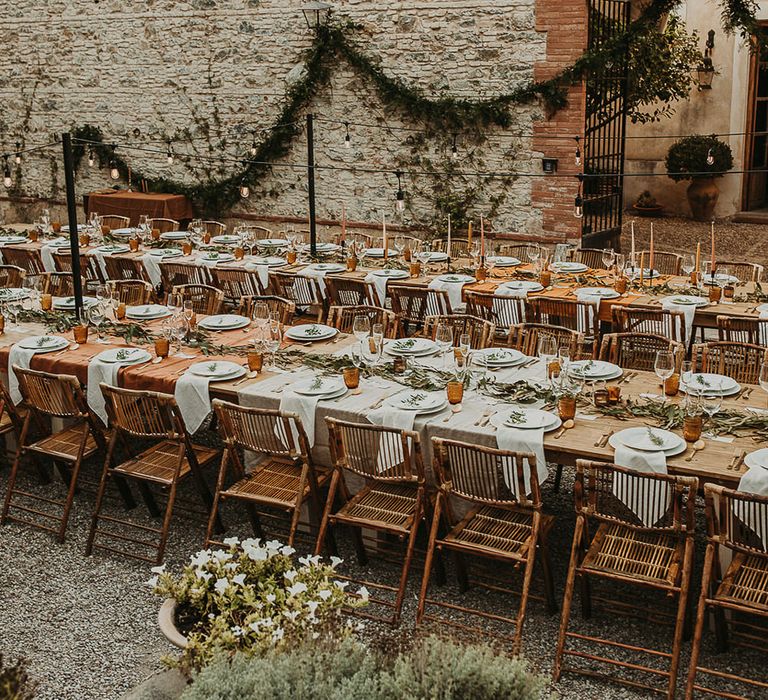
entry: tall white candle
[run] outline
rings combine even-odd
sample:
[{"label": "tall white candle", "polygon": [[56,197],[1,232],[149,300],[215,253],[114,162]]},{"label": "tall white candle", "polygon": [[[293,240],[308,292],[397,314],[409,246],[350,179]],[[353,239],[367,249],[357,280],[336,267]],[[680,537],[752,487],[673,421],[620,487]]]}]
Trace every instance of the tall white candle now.
[{"label": "tall white candle", "polygon": [[447,233],[447,252],[450,258],[451,252],[451,216],[452,215],[448,214]]},{"label": "tall white candle", "polygon": [[635,266],[635,239],[634,224],[634,220],[631,223],[631,262],[632,266]]},{"label": "tall white candle", "polygon": [[382,228],[383,236],[382,234],[383,249],[383,253],[384,259],[388,259],[388,246],[386,224],[386,216],[385,212],[382,212]]}]

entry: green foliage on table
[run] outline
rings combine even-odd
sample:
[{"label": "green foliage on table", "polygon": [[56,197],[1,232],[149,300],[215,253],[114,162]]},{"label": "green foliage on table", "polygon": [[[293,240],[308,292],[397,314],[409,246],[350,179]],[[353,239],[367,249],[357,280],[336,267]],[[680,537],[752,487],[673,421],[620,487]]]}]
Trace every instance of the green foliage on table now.
[{"label": "green foliage on table", "polygon": [[218,700],[294,700],[299,697],[333,700],[398,700],[405,697],[414,700],[502,700],[544,700],[549,697],[547,678],[533,674],[525,659],[509,657],[485,645],[466,645],[433,636],[417,638],[410,647],[395,655],[376,652],[351,638],[334,645],[310,645],[282,654],[271,654],[263,658],[249,658],[238,654],[232,659],[220,659],[200,672],[182,696],[182,700],[207,700],[214,697]]},{"label": "green foliage on table", "polygon": [[[682,138],[670,146],[665,161],[668,176],[675,181],[724,176],[733,166],[733,156],[729,145],[714,136],[693,135]],[[710,155],[714,158],[713,165],[708,164],[707,160]]]}]

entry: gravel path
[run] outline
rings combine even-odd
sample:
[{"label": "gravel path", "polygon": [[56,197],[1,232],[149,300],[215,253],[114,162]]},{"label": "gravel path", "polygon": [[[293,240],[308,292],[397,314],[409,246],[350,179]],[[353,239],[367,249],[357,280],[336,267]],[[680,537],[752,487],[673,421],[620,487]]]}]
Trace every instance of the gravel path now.
[{"label": "gravel path", "polygon": [[[78,496],[65,545],[56,544],[47,534],[12,524],[2,527],[2,566],[0,570],[0,608],[3,612],[0,647],[10,660],[22,654],[31,661],[31,675],[40,682],[39,697],[45,700],[116,700],[148,676],[162,669],[161,656],[172,651],[155,626],[159,602],[144,584],[149,576],[149,566],[101,554],[87,559],[83,554],[94,494],[85,491]],[[571,502],[572,474],[566,469],[560,494],[553,492],[550,481],[544,487],[545,508],[557,518],[551,544],[557,599],[561,600],[574,520]],[[542,602],[531,601],[524,634],[524,653],[539,672],[550,674],[560,615],[548,615]],[[625,640],[666,648],[669,636],[647,620],[633,623],[597,611],[589,625],[592,632],[623,635]],[[396,649],[416,631],[413,627],[421,566],[411,581],[400,629],[368,623],[364,636],[381,649]],[[572,676],[556,685],[562,699],[573,700],[596,697],[639,699],[647,696],[633,691]],[[173,568],[200,547],[204,534],[202,524],[182,514],[175,519],[168,561]],[[396,566],[373,559],[365,573],[354,565],[348,537],[341,536],[339,541],[353,575],[392,580],[396,573]],[[474,588],[465,600],[489,604],[505,615],[511,598],[492,595]],[[727,663],[737,668],[764,667],[764,660],[755,664],[739,652],[707,661],[721,668]],[[447,587],[432,586],[431,594],[456,601],[455,578],[449,568]],[[230,515],[231,533],[249,535],[245,524],[234,524]],[[578,607],[574,606],[573,625],[585,630]],[[148,523],[141,506],[135,511],[136,522]],[[699,581],[702,552],[698,552],[694,582]],[[648,598],[649,611],[659,606],[659,598]],[[123,514],[115,500],[109,510]],[[52,484],[43,488],[50,495]]]}]

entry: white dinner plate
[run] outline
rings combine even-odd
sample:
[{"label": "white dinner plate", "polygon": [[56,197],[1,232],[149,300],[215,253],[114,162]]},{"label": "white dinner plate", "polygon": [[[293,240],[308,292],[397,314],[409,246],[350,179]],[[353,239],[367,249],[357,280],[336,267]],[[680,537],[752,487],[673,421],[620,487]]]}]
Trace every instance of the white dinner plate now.
[{"label": "white dinner plate", "polygon": [[607,299],[612,299],[620,296],[618,292],[612,288],[602,287],[586,287],[575,290],[575,295],[578,297],[582,295],[597,296]]},{"label": "white dinner plate", "polygon": [[472,363],[492,368],[512,367],[523,363],[531,358],[514,349],[496,348],[486,348],[472,352]]},{"label": "white dinner plate", "polygon": [[427,338],[405,338],[403,339],[393,340],[385,342],[384,352],[390,355],[401,356],[422,356],[434,354],[438,349],[437,343]]},{"label": "white dinner plate", "polygon": [[768,448],[762,448],[747,454],[744,459],[744,463],[748,468],[759,467],[768,470]]},{"label": "white dinner plate", "polygon": [[245,367],[233,362],[227,361],[211,361],[195,363],[188,368],[188,372],[195,375],[209,378],[213,381],[224,381],[236,378],[246,373]]},{"label": "white dinner plate", "polygon": [[207,252],[199,258],[204,262],[209,262],[218,263],[229,262],[235,259],[233,254],[224,252]]},{"label": "white dinner plate", "polygon": [[493,416],[489,423],[499,428],[531,429],[529,430],[541,429],[547,432],[560,427],[562,422],[558,416],[545,410],[522,407],[518,407],[501,411]]},{"label": "white dinner plate", "polygon": [[498,289],[507,289],[516,291],[535,292],[543,290],[543,286],[537,281],[523,280],[514,280],[505,282],[499,285]]},{"label": "white dinner plate", "polygon": [[[660,276],[660,274],[657,269],[650,270],[650,268],[643,268],[643,275],[644,279],[654,279]],[[633,279],[640,277],[640,269],[637,267],[628,267],[626,271],[627,276]]]},{"label": "white dinner plate", "polygon": [[374,276],[380,277],[384,277],[390,279],[404,279],[409,277],[409,273],[405,270],[393,269],[384,269],[380,270],[375,270],[373,273]]},{"label": "white dinner plate", "polygon": [[9,301],[17,301],[22,299],[26,299],[29,295],[29,291],[22,288],[0,288],[0,301],[6,302]]},{"label": "white dinner plate", "polygon": [[235,314],[221,314],[208,316],[199,321],[198,325],[207,330],[219,331],[243,328],[249,325],[250,321],[247,317]]},{"label": "white dinner plate", "polygon": [[346,266],[338,263],[316,263],[309,266],[305,269],[309,270],[326,273],[335,273],[342,272],[346,270]]},{"label": "white dinner plate", "polygon": [[127,252],[131,249],[129,246],[121,244],[115,244],[111,245],[107,244],[108,245],[102,245],[95,249],[97,253],[98,252],[111,255],[114,254],[119,254]]},{"label": "white dinner plate", "polygon": [[[664,455],[667,457],[672,457],[681,454],[687,450],[687,444],[681,437],[680,444],[672,448],[663,450]],[[608,444],[615,449],[614,450],[620,446],[625,446],[623,442],[618,437],[619,433],[615,433],[609,437]],[[658,429],[654,429],[655,433]]]},{"label": "white dinner plate", "polygon": [[705,306],[709,303],[708,299],[692,295],[678,295],[676,296],[665,297],[662,301],[663,304],[667,303],[670,304],[688,306]]},{"label": "white dinner plate", "polygon": [[436,279],[442,282],[467,284],[466,283],[474,282],[475,278],[469,275],[463,274],[446,274],[442,275],[439,275]]},{"label": "white dinner plate", "polygon": [[116,348],[105,350],[95,358],[108,363],[115,363],[123,365],[137,364],[149,361],[151,357],[150,353],[143,349],[139,348]]},{"label": "white dinner plate", "polygon": [[[82,231],[86,229],[86,224],[77,224],[77,228],[78,232]],[[70,229],[69,225],[62,225],[61,230],[62,232],[66,232],[68,233]]]},{"label": "white dinner plate", "polygon": [[250,265],[256,266],[259,265],[266,265],[270,267],[276,267],[283,266],[287,263],[284,258],[277,256],[253,256],[246,265],[247,268]]},{"label": "white dinner plate", "polygon": [[24,338],[16,344],[22,348],[35,350],[36,352],[43,353],[61,349],[68,346],[69,342],[63,337],[54,335],[50,336],[45,336],[37,335]]},{"label": "white dinner plate", "polygon": [[[316,249],[317,253],[326,254],[337,252],[341,250],[341,246],[333,243],[316,243]],[[304,252],[312,250],[310,244],[302,244],[299,249]]]},{"label": "white dinner plate", "polygon": [[500,268],[517,266],[522,264],[520,260],[514,257],[508,256],[488,256],[487,261]]},{"label": "white dinner plate", "polygon": [[759,313],[768,313],[768,303],[764,304],[762,304],[757,307],[756,311]]},{"label": "white dinner plate", "polygon": [[177,257],[182,255],[182,250],[175,248],[168,248],[166,249],[153,249],[149,251],[149,254],[154,257]]},{"label": "white dinner plate", "polygon": [[726,376],[712,373],[693,373],[689,382],[681,382],[680,389],[687,393],[689,385],[693,393],[718,394],[725,396],[730,396],[740,392],[740,384],[731,378]]},{"label": "white dinner plate", "polygon": [[313,396],[324,396],[332,394],[338,394],[340,389],[345,390],[346,388],[342,379],[338,377],[321,377],[317,376],[291,385],[290,389],[298,394]]},{"label": "white dinner plate", "polygon": [[289,246],[289,241],[285,239],[273,238],[263,239],[256,241],[257,246],[274,248],[285,247]]},{"label": "white dinner plate", "polygon": [[598,360],[580,360],[569,363],[568,373],[581,378],[582,377],[588,380],[603,380],[612,379],[621,376],[622,372],[621,368],[617,365],[609,362]]},{"label": "white dinner plate", "polygon": [[574,262],[553,262],[551,267],[554,271],[564,273],[581,273],[588,270],[588,266],[582,263]]},{"label": "white dinner plate", "polygon": [[333,337],[338,333],[337,329],[331,327],[323,324],[302,324],[291,327],[286,331],[285,336],[290,339],[301,341],[313,341],[326,340]]},{"label": "white dinner plate", "polygon": [[0,238],[0,245],[8,245],[19,244],[27,242],[28,238],[25,236],[4,236]]},{"label": "white dinner plate", "polygon": [[[368,257],[375,258],[384,258],[384,249],[380,247],[376,248],[370,248],[366,249],[365,253]],[[397,257],[396,251],[392,250],[388,250],[388,256],[393,258]]]},{"label": "white dinner plate", "polygon": [[129,237],[133,235],[138,229],[129,227],[127,228],[119,228],[110,230],[110,235],[117,236],[121,236]]},{"label": "white dinner plate", "polygon": [[386,404],[394,408],[401,410],[415,411],[419,413],[436,411],[446,404],[445,398],[443,393],[412,390],[410,389],[389,397],[385,401]]},{"label": "white dinner plate", "polygon": [[[54,309],[65,310],[75,310],[75,297],[60,297],[58,298],[54,298],[52,305]],[[83,297],[83,306],[86,307],[99,303],[97,299],[90,297]]]},{"label": "white dinner plate", "polygon": [[211,242],[215,244],[225,245],[236,244],[240,242],[240,237],[235,235],[229,234],[223,234],[212,237]]},{"label": "white dinner plate", "polygon": [[127,308],[126,315],[127,318],[137,320],[149,320],[161,318],[171,315],[171,311],[165,306],[157,304],[149,304],[147,305],[141,305],[131,306]]},{"label": "white dinner plate", "polygon": [[183,231],[168,231],[160,235],[161,240],[183,240],[189,236],[189,232]]},{"label": "white dinner plate", "polygon": [[722,274],[716,273],[713,280],[712,276],[707,274],[703,275],[702,280],[703,284],[711,286],[716,285],[724,286],[728,284],[739,284],[739,279],[732,275]]},{"label": "white dinner plate", "polygon": [[682,437],[664,429],[649,427],[635,427],[622,430],[616,433],[616,437],[617,441],[633,449],[649,452],[664,452],[675,449],[684,441]]},{"label": "white dinner plate", "polygon": [[446,252],[438,251],[431,251],[428,258],[426,259],[426,263],[430,263],[443,262],[448,260],[448,255]]}]

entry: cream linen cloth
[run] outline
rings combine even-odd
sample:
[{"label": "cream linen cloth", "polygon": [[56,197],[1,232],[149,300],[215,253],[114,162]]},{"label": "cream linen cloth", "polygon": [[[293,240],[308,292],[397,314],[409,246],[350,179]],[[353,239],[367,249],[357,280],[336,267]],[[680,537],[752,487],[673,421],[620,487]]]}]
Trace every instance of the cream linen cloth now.
[{"label": "cream linen cloth", "polygon": [[307,267],[297,273],[296,275],[317,280],[320,289],[320,293],[323,298],[327,296],[324,278],[327,273],[325,270],[312,269]]},{"label": "cream linen cloth", "polygon": [[209,389],[211,377],[201,376],[187,371],[175,383],[174,396],[186,428],[190,434],[198,430],[211,411],[211,405]]},{"label": "cream linen cloth", "polygon": [[[40,250],[43,267],[45,272],[54,272],[56,269],[53,253],[54,249],[50,244],[47,244],[42,246]],[[58,252],[58,247],[56,249]]]},{"label": "cream linen cloth", "polygon": [[768,312],[761,312],[759,318],[760,320],[759,325],[759,329],[760,343],[765,346],[768,346]]},{"label": "cream linen cloth", "polygon": [[[614,475],[613,490],[614,495],[626,505],[631,511],[637,515],[646,527],[651,527],[661,519],[669,508],[669,492],[663,502],[643,503],[643,497],[648,495],[643,491],[632,487],[632,482],[619,473]],[[652,452],[636,450],[623,445],[615,448],[614,463],[620,466],[642,473],[667,474],[666,456],[662,451]]]},{"label": "cream linen cloth", "polygon": [[[371,411],[367,415],[368,419],[372,424],[402,430],[413,431],[417,411],[397,409],[386,405]],[[390,435],[384,434],[380,439],[377,460],[377,470],[382,472],[401,462],[403,458],[402,447],[399,441],[393,441]]]},{"label": "cream linen cloth", "polygon": [[[497,304],[495,298],[492,302],[492,310],[495,318],[503,321],[503,325],[506,326],[508,322],[514,324],[525,322],[525,310],[524,305],[521,311],[521,318],[507,319],[506,314],[502,312],[502,308],[501,304]],[[494,290],[494,297],[501,297],[527,299],[527,291],[524,289],[512,289],[500,286]]]},{"label": "cream linen cloth", "polygon": [[[279,410],[284,413],[294,413],[300,418],[310,446],[313,447],[315,443],[315,425],[318,402],[324,397],[317,395],[303,395],[286,389],[281,395]],[[282,423],[277,421],[275,433],[284,445],[288,446]],[[292,427],[294,441],[297,445],[298,432]]]},{"label": "cream linen cloth", "polygon": [[441,280],[436,278],[429,283],[428,287],[431,289],[441,291],[446,291],[451,307],[454,311],[463,305],[462,296],[462,290],[466,282],[450,282]]},{"label": "cream linen cloth", "polygon": [[662,300],[662,308],[668,311],[682,313],[684,326],[683,331],[684,342],[687,343],[692,333],[693,323],[697,307],[692,304],[675,304],[671,299]]},{"label": "cream linen cloth", "polygon": [[23,399],[19,390],[18,378],[12,368],[14,365],[25,369],[29,369],[32,357],[36,354],[37,350],[33,349],[22,348],[18,344],[14,344],[11,348],[9,354],[8,374],[9,382],[9,392],[14,403],[18,403]]},{"label": "cream linen cloth", "polygon": [[99,386],[102,382],[110,386],[117,386],[118,372],[121,364],[117,362],[104,362],[97,358],[93,358],[89,363],[87,377],[87,390],[86,394],[87,402],[92,411],[99,417],[105,426],[108,425],[108,418],[105,398]]},{"label": "cream linen cloth", "polygon": [[248,262],[244,265],[246,270],[256,272],[257,275],[262,288],[266,290],[269,283],[269,266],[265,264],[258,265],[252,262]]},{"label": "cream linen cloth", "polygon": [[161,283],[161,277],[160,262],[165,259],[161,256],[155,256],[150,253],[146,253],[142,258],[142,262],[146,270],[152,284],[156,287]]},{"label": "cream linen cloth", "polygon": [[[536,470],[539,483],[543,483],[549,475],[543,445],[544,429],[526,429],[512,428],[502,425],[496,431],[496,437],[498,448],[502,450],[517,452],[529,452],[534,454],[536,459]],[[511,461],[504,468],[504,481],[517,498],[517,484],[514,474],[514,466]],[[524,483],[527,495],[531,492],[530,481],[530,464],[525,459],[524,468]],[[502,420],[506,420],[508,413],[505,414]]]},{"label": "cream linen cloth", "polygon": [[[760,466],[754,466],[742,475],[737,490],[758,495],[768,495],[768,470]],[[764,549],[768,551],[768,533],[764,529],[759,514],[762,511],[757,510],[758,516],[753,512],[745,507],[744,504],[736,503],[734,509],[734,514],[750,529],[761,539]]]},{"label": "cream linen cloth", "polygon": [[387,285],[389,278],[384,276],[374,275],[373,272],[369,272],[364,279],[365,283],[372,284],[378,297],[379,305],[383,307],[387,296]]},{"label": "cream linen cloth", "polygon": [[603,298],[601,294],[593,294],[577,291],[576,294],[578,301],[588,304],[585,310],[585,316],[580,313],[577,316],[577,329],[582,333],[590,334],[594,326],[594,318],[599,312],[600,304]]}]

